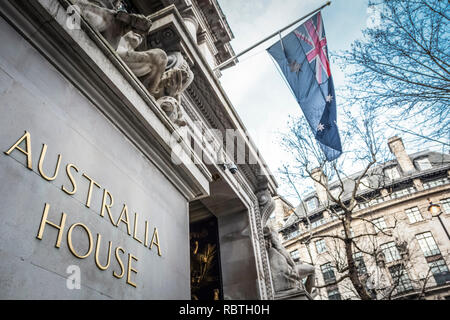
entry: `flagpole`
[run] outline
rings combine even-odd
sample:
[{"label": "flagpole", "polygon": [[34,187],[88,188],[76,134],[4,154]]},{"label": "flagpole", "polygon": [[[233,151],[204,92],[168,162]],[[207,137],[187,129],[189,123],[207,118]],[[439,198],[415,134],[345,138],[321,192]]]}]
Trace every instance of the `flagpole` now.
[{"label": "flagpole", "polygon": [[265,42],[289,28],[301,21],[305,19],[319,11],[328,6],[332,3],[329,1],[323,5],[319,8],[296,20],[285,27],[277,31],[260,41],[248,48],[236,55],[217,66],[213,69],[213,71],[220,70],[224,68],[226,66],[233,62],[239,57]]}]

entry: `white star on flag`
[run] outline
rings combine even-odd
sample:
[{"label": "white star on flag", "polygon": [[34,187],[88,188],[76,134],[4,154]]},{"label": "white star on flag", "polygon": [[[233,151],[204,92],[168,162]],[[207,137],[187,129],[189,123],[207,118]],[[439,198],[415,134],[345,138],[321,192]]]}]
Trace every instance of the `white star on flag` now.
[{"label": "white star on flag", "polygon": [[317,130],[321,132],[322,131],[325,129],[324,125],[320,123],[319,124],[317,128]]},{"label": "white star on flag", "polygon": [[330,103],[333,99],[333,97],[331,94],[326,97],[326,102]]}]

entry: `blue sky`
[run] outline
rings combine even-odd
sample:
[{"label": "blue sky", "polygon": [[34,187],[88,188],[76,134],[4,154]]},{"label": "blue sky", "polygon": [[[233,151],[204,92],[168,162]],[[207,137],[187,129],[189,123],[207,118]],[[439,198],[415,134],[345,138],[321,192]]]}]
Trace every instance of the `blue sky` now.
[{"label": "blue sky", "polygon": [[[235,66],[223,71],[221,83],[263,157],[280,184],[279,194],[287,196],[295,206],[299,199],[289,197],[289,189],[282,184],[277,171],[285,163],[290,163],[290,154],[284,151],[280,144],[280,133],[287,132],[287,123],[290,116],[297,117],[302,115],[301,109],[272,60],[265,49],[280,39],[275,37],[240,58],[240,62]],[[219,0],[221,7],[234,34],[235,38],[231,43],[236,53],[238,53],[264,38],[324,4],[327,0]],[[362,38],[362,30],[373,24],[376,12],[368,8],[368,0],[334,0],[331,5],[322,10],[322,12],[330,55],[332,73],[336,89],[338,113],[338,125],[343,118],[340,107],[339,98],[343,93],[346,78],[344,73],[333,60],[333,53],[344,50],[349,50],[353,41]],[[398,135],[403,138],[407,152],[412,153],[427,149],[445,153],[442,144],[419,140],[413,136],[386,127],[382,124],[391,119],[391,115],[385,114],[381,124],[386,138]],[[417,129],[417,119],[411,119],[401,123],[410,129]],[[346,167],[353,173],[357,170],[350,162]],[[284,35],[296,28],[296,25],[284,32]],[[301,186],[300,191],[307,191],[308,186]]]},{"label": "blue sky", "polygon": [[[301,110],[265,49],[279,39],[275,37],[242,57],[237,65],[223,71],[221,82],[250,134],[273,173],[278,177],[277,170],[290,157],[281,147],[279,141],[280,132],[286,132],[286,126],[289,116],[301,116]],[[274,0],[218,0],[234,34],[235,38],[231,43],[236,53],[240,52],[265,37],[325,3],[323,0],[288,0],[284,1]],[[353,41],[362,36],[361,30],[366,27],[369,16],[367,10],[368,0],[334,0],[331,5],[325,8],[322,12],[330,52],[349,49]],[[338,66],[332,62],[332,72],[337,92],[344,83],[345,79],[344,75]],[[297,26],[287,30],[284,34],[288,33]],[[279,191],[283,194],[283,186]]]}]

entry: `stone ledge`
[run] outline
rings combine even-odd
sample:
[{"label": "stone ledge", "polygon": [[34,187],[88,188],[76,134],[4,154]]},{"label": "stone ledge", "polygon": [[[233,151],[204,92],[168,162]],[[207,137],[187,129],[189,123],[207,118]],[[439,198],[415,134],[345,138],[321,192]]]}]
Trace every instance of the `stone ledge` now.
[{"label": "stone ledge", "polygon": [[274,299],[277,300],[313,300],[313,298],[306,291],[297,289],[292,289],[294,290],[289,290],[282,292],[277,292]]}]

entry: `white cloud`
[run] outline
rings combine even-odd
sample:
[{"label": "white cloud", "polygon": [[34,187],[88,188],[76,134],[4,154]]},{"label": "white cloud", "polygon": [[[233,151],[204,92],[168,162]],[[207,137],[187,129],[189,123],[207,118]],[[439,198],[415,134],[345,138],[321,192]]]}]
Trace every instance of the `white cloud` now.
[{"label": "white cloud", "polygon": [[[290,159],[290,155],[281,148],[279,141],[279,132],[287,132],[287,124],[289,116],[299,116],[303,113],[272,59],[265,50],[279,39],[275,37],[270,41],[265,43],[242,57],[237,65],[223,71],[221,83],[259,150],[272,172],[277,178],[277,170]],[[220,3],[236,39],[231,42],[234,50],[238,53],[272,33],[311,11],[321,6],[324,0],[288,0],[284,1],[270,0],[222,0]],[[348,0],[336,0],[337,4],[328,8],[324,12],[325,25],[327,32],[328,43],[333,45],[333,49],[340,49],[347,48],[353,39],[360,34],[360,23],[365,24],[365,15],[363,10],[362,21],[358,20],[358,28],[353,27],[352,22],[341,20],[343,14],[347,13]],[[345,76],[336,65],[332,64],[332,72],[336,88],[344,84]],[[327,19],[326,14],[330,15],[335,20]],[[284,35],[293,30],[293,27],[282,34]],[[352,0],[356,3],[362,4],[361,0]],[[348,29],[347,33],[343,34],[342,29]],[[280,188],[281,193],[285,188]]]}]

